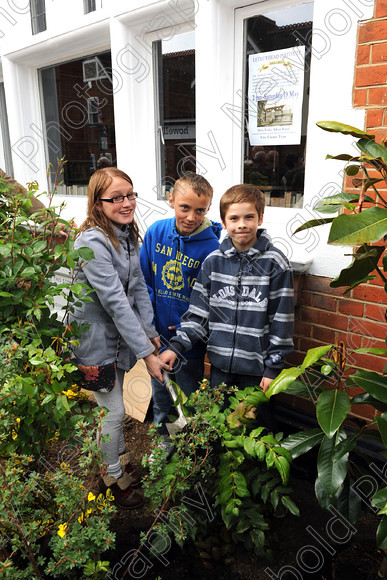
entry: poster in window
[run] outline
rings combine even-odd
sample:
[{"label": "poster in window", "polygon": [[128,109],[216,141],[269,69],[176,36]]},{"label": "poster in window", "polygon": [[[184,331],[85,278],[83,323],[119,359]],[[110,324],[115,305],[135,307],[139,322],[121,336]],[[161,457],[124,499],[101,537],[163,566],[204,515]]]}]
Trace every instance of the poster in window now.
[{"label": "poster in window", "polygon": [[291,48],[249,55],[249,85],[248,89],[249,109],[249,137],[251,145],[267,145],[300,144],[301,136],[302,109],[303,99],[305,58],[305,46],[297,46]]}]

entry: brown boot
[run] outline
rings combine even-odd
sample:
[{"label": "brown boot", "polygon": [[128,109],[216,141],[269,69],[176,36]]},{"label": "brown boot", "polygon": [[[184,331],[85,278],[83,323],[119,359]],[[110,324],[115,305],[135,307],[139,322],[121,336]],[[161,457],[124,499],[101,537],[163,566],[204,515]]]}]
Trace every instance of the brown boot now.
[{"label": "brown boot", "polygon": [[117,479],[109,475],[101,475],[98,481],[98,485],[100,492],[106,494],[107,490],[110,489],[114,497],[116,505],[123,509],[134,509],[140,507],[144,502],[143,498],[139,493],[135,492],[130,484],[130,474],[124,473],[121,477]]},{"label": "brown boot", "polygon": [[141,478],[134,466],[131,462],[131,454],[127,451],[119,456],[121,467],[123,473],[127,473],[130,477],[130,483],[131,487],[136,488],[141,485]]}]

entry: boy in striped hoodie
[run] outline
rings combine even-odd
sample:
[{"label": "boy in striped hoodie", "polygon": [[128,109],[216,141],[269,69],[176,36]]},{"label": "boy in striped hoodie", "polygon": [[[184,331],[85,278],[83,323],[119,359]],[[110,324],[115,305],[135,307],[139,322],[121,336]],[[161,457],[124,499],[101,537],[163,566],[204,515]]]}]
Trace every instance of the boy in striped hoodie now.
[{"label": "boy in striped hoodie", "polygon": [[287,259],[281,251],[274,247],[266,230],[260,227],[263,220],[265,199],[263,193],[254,185],[242,184],[229,188],[220,200],[220,212],[223,226],[228,234],[217,250],[213,251],[204,261],[191,295],[189,308],[181,319],[181,326],[170,342],[170,348],[160,355],[164,363],[172,366],[178,355],[190,350],[195,343],[202,340],[207,346],[207,355],[211,365],[210,383],[212,387],[224,383],[241,388],[259,385],[266,391],[272,379],[276,377],[284,366],[285,358],[293,349],[294,296],[292,271]]}]

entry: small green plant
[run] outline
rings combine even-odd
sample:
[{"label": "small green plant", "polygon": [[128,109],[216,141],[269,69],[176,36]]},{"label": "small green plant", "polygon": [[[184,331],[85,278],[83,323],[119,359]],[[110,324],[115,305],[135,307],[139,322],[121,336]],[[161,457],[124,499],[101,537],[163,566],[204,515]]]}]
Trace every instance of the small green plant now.
[{"label": "small green plant", "polygon": [[[279,504],[298,516],[298,509],[290,498],[291,490],[288,486],[291,456],[290,452],[281,445],[282,434],[273,435],[257,425],[256,412],[259,405],[267,403],[268,399],[259,388],[249,388],[239,391],[233,389],[226,408],[224,408],[224,398],[228,390],[224,385],[214,389],[209,389],[205,379],[199,389],[187,400],[175,384],[175,388],[180,394],[177,403],[182,405],[187,417],[188,424],[186,428],[172,437],[176,450],[169,461],[165,463],[165,452],[156,446],[154,450],[155,460],[149,465],[150,473],[145,477],[144,488],[145,495],[150,499],[155,516],[152,526],[142,539],[144,544],[157,532],[155,540],[151,542],[155,554],[165,542],[165,535],[172,531],[176,542],[182,547],[188,538],[199,540],[209,533],[212,509],[233,538],[261,556],[271,557],[267,537],[270,517]],[[199,503],[194,493],[199,495],[201,509],[191,509]],[[148,459],[144,458],[143,464],[148,466]]]}]

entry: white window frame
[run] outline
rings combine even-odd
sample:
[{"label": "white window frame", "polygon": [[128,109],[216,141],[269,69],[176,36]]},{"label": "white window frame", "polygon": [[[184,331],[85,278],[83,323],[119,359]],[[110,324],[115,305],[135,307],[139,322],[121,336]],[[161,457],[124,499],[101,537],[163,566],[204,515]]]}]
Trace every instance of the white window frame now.
[{"label": "white window frame", "polygon": [[[314,0],[262,0],[264,1],[248,6],[235,9],[235,48],[234,71],[234,81],[236,89],[234,92],[234,105],[235,109],[242,106],[242,115],[239,131],[234,123],[233,128],[233,157],[235,164],[238,168],[240,179],[243,178],[244,151],[245,145],[242,128],[246,104],[242,100],[245,84],[244,54],[245,46],[245,25],[244,21],[249,18],[270,12],[273,12],[312,2]],[[299,211],[292,208],[275,208],[270,206],[266,209],[266,213],[270,213],[277,210],[286,210],[286,212]],[[305,162],[305,167],[308,168],[308,152],[310,148],[307,140]],[[308,134],[309,118],[307,119],[307,136]],[[237,100],[238,95],[240,95],[239,103]],[[305,198],[306,185],[304,191],[304,200]]]}]

